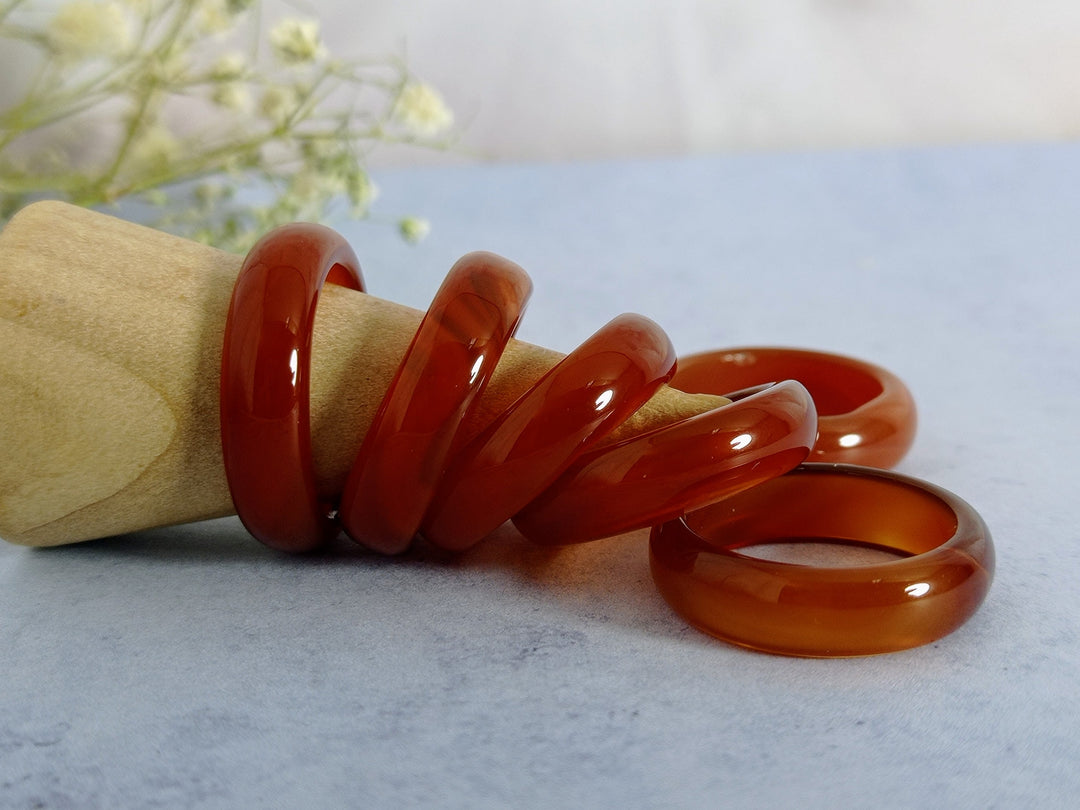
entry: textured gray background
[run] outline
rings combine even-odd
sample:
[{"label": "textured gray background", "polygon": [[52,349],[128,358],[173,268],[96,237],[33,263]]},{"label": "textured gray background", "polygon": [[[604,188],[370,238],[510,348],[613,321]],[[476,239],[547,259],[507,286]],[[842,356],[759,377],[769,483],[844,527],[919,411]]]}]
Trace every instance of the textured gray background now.
[{"label": "textured gray background", "polygon": [[1080,545],[1075,469],[1080,440],[1080,281],[1080,145],[688,159],[654,162],[427,169],[384,174],[381,212],[428,215],[435,229],[423,245],[407,248],[386,227],[347,226],[374,294],[423,308],[455,257],[473,248],[500,251],[531,271],[538,289],[519,337],[566,351],[619,311],[641,311],[666,327],[680,351],[763,343],[809,346],[861,356],[891,368],[909,383],[922,410],[919,439],[901,469],[954,490],[982,511],[998,544],[998,577],[983,609],[957,633],[925,648],[882,657],[831,661],[789,659],[742,651],[687,629],[650,584],[643,533],[560,552],[533,549],[507,526],[471,553],[450,560],[423,550],[387,561],[343,545],[317,557],[291,558],[260,547],[231,519],[42,551],[0,545],[0,807],[15,807],[658,806],[1066,807],[1080,791],[1080,646],[1078,640]]}]

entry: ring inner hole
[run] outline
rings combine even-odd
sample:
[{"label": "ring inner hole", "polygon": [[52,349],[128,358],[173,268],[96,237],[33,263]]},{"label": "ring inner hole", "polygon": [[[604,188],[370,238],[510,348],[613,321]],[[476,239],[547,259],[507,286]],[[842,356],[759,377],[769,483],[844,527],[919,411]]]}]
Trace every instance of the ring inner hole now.
[{"label": "ring inner hole", "polygon": [[887,562],[929,551],[947,542],[957,531],[957,517],[946,504],[928,492],[884,477],[801,470],[777,478],[687,516],[687,525],[705,540],[747,556],[826,567]]},{"label": "ring inner hole", "polygon": [[884,393],[883,384],[870,373],[859,367],[833,358],[787,351],[756,350],[734,353],[696,366],[692,362],[679,371],[673,383],[674,387],[687,391],[718,394],[739,390],[763,383],[795,379],[805,386],[813,398],[819,416],[831,416],[850,413]]},{"label": "ring inner hole", "polygon": [[868,543],[863,543],[837,538],[813,537],[809,538],[786,538],[737,548],[742,555],[770,561],[818,567],[841,567],[882,564],[912,556],[896,549]]}]

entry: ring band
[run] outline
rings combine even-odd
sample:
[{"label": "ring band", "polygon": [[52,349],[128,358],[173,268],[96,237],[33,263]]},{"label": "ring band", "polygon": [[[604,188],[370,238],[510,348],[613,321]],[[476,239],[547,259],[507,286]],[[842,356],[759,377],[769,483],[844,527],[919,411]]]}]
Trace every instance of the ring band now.
[{"label": "ring band", "polygon": [[319,503],[311,454],[310,415],[310,367],[314,316],[319,292],[326,281],[362,291],[364,286],[358,260],[346,241],[332,230],[319,225],[298,223],[277,228],[261,239],[247,255],[234,288],[226,321],[220,380],[220,423],[224,466],[234,506],[247,530],[264,544],[287,552],[313,550],[339,530],[330,516],[332,505]]},{"label": "ring band", "polygon": [[[658,588],[675,611],[697,628],[730,642],[766,652],[813,657],[841,657],[886,653],[929,643],[955,630],[975,612],[987,593],[993,576],[994,552],[989,530],[974,509],[960,498],[934,485],[888,471],[845,465],[809,464],[716,504],[653,528],[650,541],[651,569]],[[740,553],[738,549],[759,544],[802,541],[846,543],[886,549],[908,556],[879,564],[838,567],[806,566],[761,559]]]},{"label": "ring band", "polygon": [[856,464],[890,469],[901,460],[913,443],[916,429],[916,408],[910,392],[898,377],[885,369],[867,362],[831,353],[786,348],[748,347],[706,352],[679,358],[677,372],[670,385],[686,392],[719,394],[767,382],[794,379],[806,386],[815,402],[818,414],[818,435],[808,461]]},{"label": "ring band", "polygon": [[387,554],[401,553],[410,545],[433,498],[461,424],[481,394],[518,325],[533,286],[522,268],[491,253],[470,253],[456,263],[440,287],[399,366],[353,464],[342,496],[338,519],[348,535],[369,548]]},{"label": "ring band", "polygon": [[426,539],[447,550],[460,551],[472,546],[535,499],[583,453],[626,420],[672,376],[677,359],[667,335],[652,321],[640,315],[622,314],[603,326],[548,372],[451,461],[420,529]]},{"label": "ring band", "polygon": [[583,455],[551,486],[513,518],[516,528],[529,539],[541,545],[561,545],[591,541],[654,525],[729,496],[793,469],[806,458],[815,437],[815,409],[809,393],[797,382],[787,381],[750,391],[733,393],[729,404]]}]

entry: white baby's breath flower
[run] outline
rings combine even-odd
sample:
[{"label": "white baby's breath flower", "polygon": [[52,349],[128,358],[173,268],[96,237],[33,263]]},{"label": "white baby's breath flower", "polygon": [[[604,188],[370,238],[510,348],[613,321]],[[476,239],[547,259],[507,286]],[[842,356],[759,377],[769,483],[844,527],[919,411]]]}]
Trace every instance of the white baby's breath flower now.
[{"label": "white baby's breath flower", "polygon": [[280,85],[271,85],[264,90],[259,105],[259,112],[264,118],[277,124],[283,123],[296,111],[298,104],[298,98],[294,89],[288,86]]},{"label": "white baby's breath flower", "polygon": [[293,18],[285,18],[278,23],[270,30],[269,39],[272,48],[277,57],[286,64],[301,64],[315,61],[323,57],[326,51],[321,41],[318,22],[313,20],[304,20]]},{"label": "white baby's breath flower", "polygon": [[197,185],[194,192],[194,198],[198,206],[204,209],[210,209],[223,197],[223,187],[216,183],[204,182]]},{"label": "white baby's breath flower", "polygon": [[351,213],[357,217],[365,216],[378,196],[379,189],[364,170],[356,170],[346,179],[345,191],[350,203]]},{"label": "white baby's breath flower", "polygon": [[409,216],[401,219],[398,224],[399,231],[403,238],[410,243],[415,244],[421,241],[427,236],[430,231],[430,224],[428,220],[421,218]]},{"label": "white baby's breath flower", "polygon": [[195,11],[197,23],[200,31],[208,34],[219,33],[229,29],[233,23],[233,15],[228,6],[227,0],[200,0]]},{"label": "white baby's breath flower", "polygon": [[306,201],[331,198],[346,191],[346,178],[338,174],[306,168],[298,172],[293,178],[292,189],[299,198]]},{"label": "white baby's breath flower", "polygon": [[301,148],[305,159],[314,163],[325,163],[333,160],[341,154],[342,144],[336,140],[325,138],[304,140]]},{"label": "white baby's breath flower", "polygon": [[186,50],[178,49],[173,49],[167,52],[157,52],[149,62],[148,71],[159,84],[165,85],[180,84],[186,77],[190,69],[190,55]]},{"label": "white baby's breath flower", "polygon": [[247,61],[243,54],[235,52],[222,55],[211,65],[210,74],[211,78],[218,81],[229,81],[242,78],[247,70]]},{"label": "white baby's breath flower", "polygon": [[402,89],[394,108],[394,116],[408,129],[418,136],[431,136],[443,131],[453,124],[453,114],[437,91],[429,85],[419,82],[411,82]]},{"label": "white baby's breath flower", "polygon": [[116,56],[128,50],[131,40],[130,19],[119,2],[95,2],[91,0],[72,0],[60,8],[50,23],[46,33],[46,39],[51,49],[60,57],[70,59]]},{"label": "white baby's breath flower", "polygon": [[237,82],[223,82],[215,86],[211,97],[214,103],[223,108],[241,112],[250,106],[251,97],[247,87]]},{"label": "white baby's breath flower", "polygon": [[179,142],[171,132],[162,125],[153,125],[136,138],[131,147],[130,156],[130,168],[134,171],[155,171],[163,169],[179,157],[181,151]]},{"label": "white baby's breath flower", "polygon": [[275,206],[289,219],[318,219],[324,214],[332,200],[340,196],[344,189],[344,177],[332,172],[320,171],[312,167],[304,167],[294,174]]}]

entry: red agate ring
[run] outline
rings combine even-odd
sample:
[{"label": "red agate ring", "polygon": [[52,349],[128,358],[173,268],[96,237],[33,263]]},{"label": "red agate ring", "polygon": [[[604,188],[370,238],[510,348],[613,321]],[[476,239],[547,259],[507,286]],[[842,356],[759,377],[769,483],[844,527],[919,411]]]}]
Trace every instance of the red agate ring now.
[{"label": "red agate ring", "polygon": [[639,315],[624,314],[609,322],[554,367],[494,421],[484,432],[462,449],[448,467],[420,531],[427,539],[448,550],[461,550],[475,544],[538,497],[581,455],[637,411],[675,371],[676,355],[665,333],[652,321]]},{"label": "red agate ring", "polygon": [[809,457],[811,462],[834,462],[888,468],[898,463],[910,448],[914,440],[917,419],[914,401],[908,389],[896,375],[874,364],[841,355],[802,349],[771,347],[746,347],[705,352],[679,358],[677,372],[670,385],[686,392],[720,394],[779,380],[798,379],[809,391],[817,407],[818,433]]},{"label": "red agate ring", "polygon": [[[666,601],[690,624],[721,639],[761,651],[800,656],[823,657],[860,656],[901,650],[932,642],[957,629],[979,608],[992,582],[995,559],[990,532],[976,511],[958,496],[931,484],[885,470],[838,464],[808,464],[730,498],[654,528],[649,542],[653,578]],[[793,564],[751,557],[741,550],[758,544],[802,542],[855,544],[890,551],[902,557],[882,563],[836,567]]]},{"label": "red agate ring", "polygon": [[314,315],[320,290],[326,281],[363,291],[364,285],[358,260],[346,241],[336,232],[315,224],[292,224],[274,230],[258,241],[245,258],[233,291],[225,327],[220,384],[220,424],[224,466],[234,506],[247,530],[262,543],[280,550],[296,552],[313,550],[339,531],[332,517],[335,505],[318,500],[312,459],[310,425],[310,369]]},{"label": "red agate ring", "polygon": [[339,518],[348,536],[372,549],[389,554],[403,552],[415,537],[443,476],[454,440],[517,328],[533,286],[523,269],[494,254],[478,252],[466,255],[454,265],[429,307],[390,385],[350,471],[341,500]]},{"label": "red agate ring", "polygon": [[651,526],[754,486],[794,468],[807,457],[816,433],[814,401],[800,383],[788,381],[733,395],[735,402],[583,455],[541,495],[514,517],[515,526],[528,538],[542,545],[581,543]]}]

